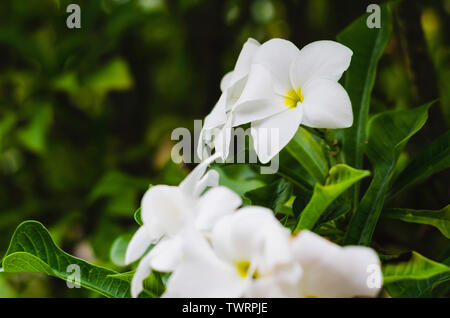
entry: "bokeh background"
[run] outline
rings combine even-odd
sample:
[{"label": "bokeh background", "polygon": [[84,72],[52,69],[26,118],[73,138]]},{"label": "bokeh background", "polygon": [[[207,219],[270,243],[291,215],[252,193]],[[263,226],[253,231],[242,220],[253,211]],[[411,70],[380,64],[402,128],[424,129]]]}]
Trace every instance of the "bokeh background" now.
[{"label": "bokeh background", "polygon": [[[177,184],[191,168],[174,164],[170,158],[172,130],[177,127],[193,128],[193,119],[202,119],[212,108],[220,94],[219,85],[221,77],[232,68],[243,43],[250,37],[263,41],[276,37],[287,38],[300,47],[315,40],[332,39],[357,17],[365,13],[367,5],[380,1],[337,0],[94,0],[1,0],[0,5],[0,257],[5,253],[11,236],[18,223],[28,219],[38,220],[48,228],[58,245],[68,252],[98,264],[120,269],[110,258],[110,247],[119,235],[133,233],[137,228],[132,216],[149,184]],[[405,0],[397,6],[392,39],[380,63],[371,106],[372,113],[390,109],[412,108],[439,97],[439,102],[432,107],[427,124],[410,142],[400,161],[403,165],[426,145],[448,130],[450,122],[450,0]],[[1,274],[0,279],[0,297],[76,297],[95,296],[84,289],[68,289],[64,282],[36,274]],[[437,257],[446,241],[430,227],[382,220],[374,236],[380,241],[417,250],[427,257]],[[446,205],[450,196],[449,171],[434,176],[424,184],[412,188],[392,202],[392,206],[420,209],[439,209]],[[66,24],[66,8],[72,2],[81,6],[81,29],[67,29]]]}]

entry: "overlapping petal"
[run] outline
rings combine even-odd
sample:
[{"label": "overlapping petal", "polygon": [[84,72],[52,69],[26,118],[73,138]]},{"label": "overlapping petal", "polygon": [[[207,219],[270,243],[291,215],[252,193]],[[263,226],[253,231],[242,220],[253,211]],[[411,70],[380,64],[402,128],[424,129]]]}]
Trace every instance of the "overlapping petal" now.
[{"label": "overlapping petal", "polygon": [[254,121],[251,126],[251,134],[253,138],[255,151],[257,153],[259,160],[263,163],[267,163],[284,148],[293,137],[298,129],[303,117],[303,108],[300,106],[292,109],[288,108],[284,111],[262,120]]},{"label": "overlapping petal", "polygon": [[309,81],[316,79],[327,79],[336,82],[341,78],[342,74],[349,66],[353,52],[347,47],[335,41],[317,41],[309,44],[302,48],[294,60],[291,66],[290,71],[291,82],[293,87],[303,87]]},{"label": "overlapping petal", "polygon": [[[309,231],[301,231],[293,241],[293,247],[294,253],[303,270],[302,286],[303,292],[305,297],[371,297],[378,295],[379,289],[368,284],[369,275],[377,275],[377,280],[381,281],[381,275],[380,262],[376,253],[371,249],[366,247],[356,246],[341,247]],[[371,267],[376,267],[380,270],[376,272],[371,272]]]},{"label": "overlapping petal", "polygon": [[184,240],[183,259],[169,278],[163,297],[209,297],[213,298],[220,297],[240,297],[245,289],[246,281],[240,278],[233,266],[219,258],[214,252],[204,237],[195,231],[187,231]]},{"label": "overlapping petal", "polygon": [[292,42],[282,39],[275,38],[263,43],[256,53],[253,59],[253,64],[259,64],[261,65],[270,72],[273,79],[274,91],[282,95],[287,90],[291,89],[292,85],[290,79],[290,68],[293,61],[298,55],[300,51]]},{"label": "overlapping petal", "polygon": [[233,118],[232,126],[235,127],[250,122],[261,119],[263,119],[286,110],[286,106],[284,103],[284,97],[275,92],[273,78],[269,70],[267,70],[264,66],[257,64],[252,65],[250,74],[245,88],[236,104],[232,110]]},{"label": "overlapping petal", "polygon": [[302,124],[310,127],[319,128],[346,128],[351,126],[353,122],[353,116],[350,98],[344,88],[338,83],[335,81],[320,79],[310,81],[303,89],[304,95],[304,100],[301,106],[303,109],[303,115]]},{"label": "overlapping petal", "polygon": [[232,262],[248,261],[256,266],[258,271],[262,273],[270,272],[277,265],[289,263],[291,260],[291,256],[289,242],[290,233],[288,229],[284,228],[273,215],[271,210],[261,207],[250,206],[242,208],[237,212],[223,217],[215,227],[211,238],[212,244],[218,255]]}]

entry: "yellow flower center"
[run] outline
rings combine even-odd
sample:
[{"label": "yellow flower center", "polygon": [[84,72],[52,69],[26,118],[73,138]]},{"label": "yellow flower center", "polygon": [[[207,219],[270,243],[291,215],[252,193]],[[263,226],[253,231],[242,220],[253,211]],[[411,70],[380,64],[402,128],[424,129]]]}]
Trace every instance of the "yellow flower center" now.
[{"label": "yellow flower center", "polygon": [[241,277],[242,278],[246,278],[247,276],[248,271],[250,267],[250,262],[245,260],[243,261],[239,261],[235,263],[235,265],[239,274]]},{"label": "yellow flower center", "polygon": [[304,97],[302,94],[301,88],[299,88],[296,90],[294,89],[286,91],[286,96],[284,102],[286,106],[290,108],[294,108],[297,106],[298,102],[302,103],[304,99]]},{"label": "yellow flower center", "polygon": [[[242,260],[244,261],[239,261],[235,262],[235,265],[240,277],[243,279],[247,278],[248,272],[250,268],[250,262],[247,260]],[[252,275],[252,278],[255,279],[259,277],[258,271],[256,269]]]}]

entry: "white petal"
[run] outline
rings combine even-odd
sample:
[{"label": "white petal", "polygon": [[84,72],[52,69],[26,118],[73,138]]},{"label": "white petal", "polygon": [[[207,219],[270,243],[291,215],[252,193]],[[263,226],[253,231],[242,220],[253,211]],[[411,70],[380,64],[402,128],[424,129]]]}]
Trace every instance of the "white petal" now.
[{"label": "white petal", "polygon": [[161,272],[170,272],[174,270],[181,260],[183,251],[182,249],[183,245],[181,235],[177,235],[173,237],[167,237],[161,240],[149,253],[148,261],[152,269]]},{"label": "white petal", "polygon": [[332,41],[317,41],[307,45],[301,49],[298,55],[295,59],[290,70],[290,74],[292,83],[295,88],[301,88],[309,81],[315,79],[326,79],[334,81],[338,81],[341,77],[343,72],[349,67],[353,52],[347,47],[339,43]]},{"label": "white petal", "polygon": [[285,266],[278,267],[275,272],[265,276],[260,277],[252,281],[245,293],[245,297],[254,298],[254,297],[261,298],[297,298],[302,296],[301,291],[300,280],[302,276],[302,270],[299,264],[292,263]]},{"label": "white petal", "polygon": [[211,231],[213,227],[219,219],[225,215],[233,213],[242,204],[242,200],[240,196],[224,186],[218,186],[206,192],[200,199],[195,210],[197,211],[196,224],[197,229],[203,231]]},{"label": "white petal", "polygon": [[145,225],[144,225],[139,228],[130,241],[127,247],[125,258],[125,264],[129,264],[137,260],[144,254],[147,249],[155,240],[151,235]]},{"label": "white petal", "polygon": [[221,80],[220,84],[220,88],[222,92],[225,92],[226,90],[230,85],[231,81],[233,77],[233,71],[229,71],[231,72],[226,73]]},{"label": "white petal", "polygon": [[262,119],[283,111],[287,109],[284,97],[275,93],[273,79],[269,71],[265,67],[258,64],[253,64],[245,88],[232,110],[233,114],[233,127],[257,120]]},{"label": "white petal", "polygon": [[143,281],[150,275],[151,271],[151,269],[149,261],[149,254],[147,254],[140,262],[133,277],[131,284],[130,292],[132,297],[135,298],[143,291]]},{"label": "white petal", "polygon": [[286,90],[292,89],[292,85],[290,79],[290,68],[293,61],[300,51],[292,42],[281,39],[273,39],[262,44],[256,53],[253,59],[253,64],[260,64],[270,71],[274,80],[274,87],[275,91],[281,94],[284,94]]},{"label": "white petal", "polygon": [[339,83],[329,80],[324,80],[320,79],[311,81],[302,89],[304,100],[302,104],[303,114],[302,124],[310,127],[319,128],[346,128],[351,126],[353,122],[353,116],[350,98],[344,88]]},{"label": "white petal", "polygon": [[253,138],[255,150],[261,163],[267,163],[285,147],[293,137],[298,129],[301,122],[302,124],[303,108],[299,105],[294,109],[289,108],[283,112],[274,115],[265,119],[253,122],[251,126],[251,133]]},{"label": "white petal", "polygon": [[225,93],[221,95],[221,96],[211,112],[207,117],[206,115],[205,121],[203,127],[204,130],[210,130],[214,128],[219,127],[225,123],[227,119],[226,108],[226,106],[227,94]]},{"label": "white petal", "polygon": [[198,197],[202,194],[207,187],[214,187],[218,185],[219,180],[219,176],[218,172],[214,170],[210,170],[202,177],[196,185],[194,196]]},{"label": "white petal", "polygon": [[233,71],[225,75],[221,82],[221,90],[227,94],[225,111],[231,110],[234,105],[241,95],[246,84],[249,73],[252,60],[255,53],[258,49],[260,45],[256,40],[250,38],[244,45],[239,56]]},{"label": "white petal", "polygon": [[214,145],[216,152],[221,154],[221,156],[222,160],[226,160],[229,154],[229,152],[232,134],[231,127],[232,119],[232,115],[230,114],[225,124],[221,129],[214,139]]},{"label": "white petal", "polygon": [[249,38],[245,44],[244,44],[236,63],[234,70],[232,79],[230,83],[232,85],[243,78],[248,75],[253,58],[260,46],[260,43],[254,39]]},{"label": "white petal", "polygon": [[198,183],[205,173],[209,165],[217,159],[221,157],[221,153],[216,153],[208,158],[204,160],[192,170],[188,176],[180,183],[179,187],[184,194],[188,196],[194,197],[196,192],[198,191],[197,185]]},{"label": "white petal", "polygon": [[[371,249],[366,247],[356,246],[341,247],[309,231],[301,231],[293,241],[293,249],[296,257],[303,269],[302,288],[303,286],[305,296],[324,297],[373,297],[377,295],[380,289],[376,286],[371,286],[368,281],[372,275],[378,276],[375,279],[381,282],[380,262],[376,253]],[[369,270],[373,267],[377,267],[377,272],[373,273]]]},{"label": "white petal", "polygon": [[189,232],[184,238],[184,254],[182,260],[170,277],[167,283],[166,291],[162,297],[186,297],[215,298],[219,297],[224,298],[233,298],[242,296],[246,281],[241,279],[237,271],[234,267],[219,259],[215,254],[205,239],[198,233]]},{"label": "white petal", "polygon": [[205,150],[205,145],[212,145],[213,140],[220,130],[223,125],[227,122],[226,105],[227,98],[227,94],[223,93],[214,107],[210,114],[205,118],[204,123],[199,135],[199,139],[197,147],[197,154],[202,160],[205,156],[204,154]]},{"label": "white petal", "polygon": [[181,225],[184,212],[189,208],[188,203],[185,199],[179,188],[174,186],[161,185],[157,185],[150,188],[144,195],[141,205],[141,209],[142,219],[148,230],[152,238],[158,238],[165,234],[169,234],[177,232]]}]

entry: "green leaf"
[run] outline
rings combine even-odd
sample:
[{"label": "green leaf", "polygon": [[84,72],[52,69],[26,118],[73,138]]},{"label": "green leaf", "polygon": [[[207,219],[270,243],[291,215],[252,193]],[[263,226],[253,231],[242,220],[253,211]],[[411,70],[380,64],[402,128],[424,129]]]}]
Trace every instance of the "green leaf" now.
[{"label": "green leaf", "polygon": [[433,101],[422,106],[409,110],[389,111],[378,114],[369,121],[368,128],[366,153],[374,167],[374,176],[368,189],[362,199],[357,209],[352,217],[344,240],[344,244],[353,244],[368,245],[370,241],[382,209],[389,184],[392,177],[398,156],[407,142],[425,123],[428,117],[428,110]]},{"label": "green leaf", "polygon": [[115,297],[119,298],[130,297],[129,289],[130,285],[122,280],[110,277],[108,276],[117,274],[117,272],[91,264],[85,261],[67,254],[56,246],[47,230],[41,223],[34,221],[27,221],[20,224],[17,228],[12,238],[7,252],[2,261],[3,272],[31,272],[42,273],[65,280],[70,280],[76,272],[67,267],[72,264],[80,267],[80,285],[108,297]]},{"label": "green leaf", "polygon": [[427,279],[419,280],[405,280],[392,283],[387,285],[386,288],[391,297],[402,298],[432,298],[443,297],[448,296],[448,292],[450,291],[450,273],[446,272],[446,273],[436,275],[431,277]]},{"label": "green leaf", "polygon": [[126,90],[130,88],[133,84],[133,79],[130,73],[127,65],[125,61],[119,58],[116,58],[108,63],[101,69],[92,75],[88,80],[86,84],[89,87],[94,91],[107,92],[111,90]]},{"label": "green leaf", "polygon": [[351,206],[350,202],[342,197],[339,197],[331,203],[325,211],[320,217],[316,224],[316,226],[323,223],[327,223],[328,222],[336,219],[350,211],[351,207]]},{"label": "green leaf", "polygon": [[286,147],[287,150],[308,173],[317,181],[322,183],[325,181],[328,171],[328,163],[322,147],[318,141],[303,127],[299,127],[295,135]]},{"label": "green leaf", "polygon": [[[366,139],[366,130],[368,119],[371,94],[375,80],[378,62],[384,51],[390,39],[392,31],[392,4],[387,4],[381,5],[381,28],[368,28],[366,22],[368,13],[359,18],[337,36],[337,40],[351,49],[353,52],[352,60],[349,68],[345,74],[345,87],[349,95],[352,104],[354,120],[352,127],[343,130],[343,138],[342,143],[344,163],[359,169],[363,167],[363,146]],[[352,198],[355,203],[355,208],[359,198],[359,185],[357,184],[352,190]]]},{"label": "green leaf", "polygon": [[215,170],[219,173],[219,184],[227,187],[231,189],[237,193],[242,196],[249,191],[265,185],[263,181],[256,179],[257,173],[251,170],[251,168],[247,165],[242,165],[237,164],[233,165],[223,166],[214,165],[213,168]]},{"label": "green leaf", "polygon": [[312,192],[314,185],[316,181],[307,171],[302,165],[299,165],[298,160],[293,157],[285,147],[279,154],[279,165],[277,173],[280,176],[289,181],[297,188],[303,191],[308,191]]},{"label": "green leaf", "polygon": [[[143,285],[144,289],[139,296],[140,298],[144,297],[157,298],[163,294],[165,290],[165,286],[163,281],[162,276],[159,272],[152,271],[150,275],[144,280]],[[129,272],[112,275],[110,277],[124,281],[130,284],[135,273],[135,271],[131,271]]]},{"label": "green leaf", "polygon": [[448,205],[440,210],[422,210],[402,209],[398,208],[388,209],[383,210],[382,217],[397,219],[407,222],[411,222],[415,223],[432,225],[439,229],[445,237],[450,238],[450,205]]},{"label": "green leaf", "polygon": [[18,131],[17,136],[19,140],[25,147],[34,152],[38,154],[42,154],[46,148],[46,136],[49,129],[52,120],[53,114],[51,106],[47,104],[42,105],[37,105],[37,110],[33,117],[28,125],[22,129]]},{"label": "green leaf", "polygon": [[282,207],[289,199],[292,193],[292,184],[284,179],[280,179],[266,186],[255,189],[245,193],[245,197],[249,199],[253,205],[257,205],[266,207],[271,209],[275,212],[278,212]]},{"label": "green leaf", "polygon": [[429,297],[433,296],[433,291],[437,286],[450,281],[450,267],[444,264],[433,261],[413,251],[408,260],[399,262],[396,258],[392,261],[388,261],[383,264],[384,285],[392,297]]},{"label": "green leaf", "polygon": [[122,235],[121,235],[115,240],[111,246],[110,253],[110,258],[113,263],[119,266],[125,266],[125,256],[127,247],[132,237],[132,234],[124,234]]},{"label": "green leaf", "polygon": [[[409,255],[409,259],[405,261],[398,261],[398,259],[390,260],[383,264],[383,271],[384,283],[387,284],[402,280],[411,279],[419,280],[428,278],[438,274],[450,272],[450,267],[446,265],[431,260],[415,252],[413,252]],[[400,255],[400,260],[403,258]]]},{"label": "green leaf", "polygon": [[12,129],[16,123],[17,122],[17,118],[15,114],[11,112],[9,112],[2,116],[0,120],[0,151],[2,151],[3,147],[4,140],[6,140],[6,138],[5,138],[7,135]]},{"label": "green leaf", "polygon": [[134,218],[137,224],[141,226],[143,225],[143,223],[141,213],[141,208],[138,208],[134,214]]},{"label": "green leaf", "polygon": [[320,217],[331,203],[335,200],[346,190],[355,183],[365,177],[370,175],[370,171],[358,170],[343,164],[339,164],[332,167],[329,172],[329,175],[324,185],[316,183],[312,197],[305,209],[301,212],[299,220],[296,227],[295,232],[304,229],[312,229]]},{"label": "green leaf", "polygon": [[429,145],[416,157],[409,164],[400,174],[393,184],[388,193],[390,199],[409,186],[419,183],[436,173],[450,167],[450,131],[448,131]]}]

